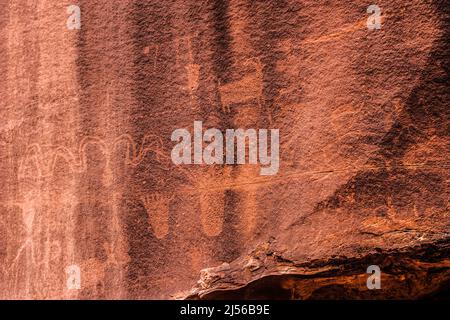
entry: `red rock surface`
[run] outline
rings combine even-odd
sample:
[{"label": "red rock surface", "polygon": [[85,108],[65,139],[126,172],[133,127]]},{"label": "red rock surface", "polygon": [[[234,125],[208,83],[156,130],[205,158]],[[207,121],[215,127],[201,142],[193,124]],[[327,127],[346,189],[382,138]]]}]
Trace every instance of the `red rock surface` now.
[{"label": "red rock surface", "polygon": [[[66,26],[68,1],[30,1],[0,0],[0,180],[0,297],[6,299],[189,298],[256,297],[283,298],[418,298],[445,291],[449,284],[448,139],[448,7],[444,1],[376,1],[382,10],[382,29],[369,31],[366,26],[368,1],[251,1],[241,0],[171,1],[120,1],[80,0],[81,30],[69,30]],[[280,128],[280,170],[276,176],[260,176],[257,165],[174,166],[170,159],[172,130],[191,126],[196,119],[209,128]],[[365,286],[367,266],[375,264],[382,269],[382,290],[369,291]],[[81,289],[68,290],[66,267],[76,265],[81,269]]]}]

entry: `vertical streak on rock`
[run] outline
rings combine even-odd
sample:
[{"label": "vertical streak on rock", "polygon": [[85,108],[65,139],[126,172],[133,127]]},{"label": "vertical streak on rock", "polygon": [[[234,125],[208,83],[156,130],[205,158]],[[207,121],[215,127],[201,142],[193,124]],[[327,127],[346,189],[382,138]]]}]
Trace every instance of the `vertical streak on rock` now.
[{"label": "vertical streak on rock", "polygon": [[212,0],[212,6],[210,9],[212,15],[211,19],[213,23],[214,31],[213,37],[215,37],[214,42],[215,47],[214,56],[214,72],[220,83],[227,83],[230,79],[233,63],[233,54],[230,47],[232,40],[230,33],[230,25],[229,0]]},{"label": "vertical streak on rock", "polygon": [[[5,262],[5,272],[11,281],[6,285],[11,297],[24,298],[39,297],[43,298],[60,297],[65,293],[65,267],[73,250],[71,239],[72,229],[70,216],[72,201],[71,193],[72,177],[60,176],[58,182],[52,178],[72,169],[65,163],[64,168],[60,168],[53,147],[59,144],[69,144],[73,138],[70,127],[73,122],[76,88],[72,70],[69,65],[74,62],[73,38],[66,34],[65,21],[65,8],[62,4],[54,6],[45,1],[35,4],[12,1],[2,7],[2,12],[6,8],[8,28],[6,43],[6,55],[10,68],[5,72],[8,91],[6,95],[8,119],[7,131],[14,132],[14,141],[10,141],[8,156],[8,170],[3,171],[9,176],[4,182],[16,191],[2,200],[7,202],[7,206],[17,208],[21,211],[14,219],[18,219],[16,228],[10,235],[11,240]],[[34,145],[35,155],[30,154],[29,145]],[[53,196],[61,193],[60,197]]]},{"label": "vertical streak on rock", "polygon": [[[228,1],[212,1],[208,3],[209,11],[204,13],[211,16],[205,24],[203,21],[204,17],[201,17],[199,22],[191,23],[195,26],[191,30],[206,30],[207,39],[197,39],[197,43],[205,43],[207,47],[201,47],[197,49],[199,59],[203,65],[204,72],[209,72],[213,73],[216,79],[212,80],[220,84],[227,81],[230,71],[232,54],[229,50],[230,40],[228,14]],[[210,237],[215,237],[220,235],[227,226],[224,225],[225,213],[226,192],[222,189],[217,189],[222,183],[226,184],[227,176],[223,168],[211,168],[211,170],[202,170],[203,177],[200,178],[203,191],[199,194],[200,212],[200,220],[202,224],[204,234]],[[199,93],[200,97],[196,100],[198,103],[203,115],[202,120],[205,127],[223,128],[227,126],[228,118],[220,112],[214,100],[205,99],[206,94],[202,90],[214,91],[217,84],[211,83],[203,83]],[[196,23],[199,27],[195,28]]]},{"label": "vertical streak on rock", "polygon": [[[135,103],[130,106],[130,134],[139,142],[145,135],[150,133],[159,137],[163,136],[161,132],[166,125],[162,114],[169,109],[168,105],[173,99],[167,89],[172,83],[165,78],[168,66],[172,63],[173,53],[169,45],[170,41],[166,37],[170,38],[168,17],[171,13],[167,8],[166,2],[158,2],[130,1],[129,17],[131,24],[129,28],[131,51],[131,60],[134,65],[135,71],[131,76],[131,88]],[[158,291],[158,272],[165,272],[158,269],[166,259],[168,245],[166,244],[170,239],[170,234],[166,235],[166,223],[154,219],[155,213],[164,220],[164,214],[169,218],[169,208],[159,207],[166,201],[161,201],[158,205],[155,201],[157,196],[164,200],[165,196],[161,189],[166,190],[165,179],[157,174],[158,163],[152,155],[148,154],[142,159],[142,164],[130,170],[132,177],[129,182],[128,189],[125,193],[123,206],[126,211],[124,223],[124,229],[129,245],[129,261],[126,272],[126,286],[131,298],[145,298],[149,291],[156,295]],[[167,219],[167,231],[169,234],[170,226]],[[146,286],[150,282],[155,284],[150,287]],[[163,34],[162,38],[158,38],[159,33]]]},{"label": "vertical streak on rock", "polygon": [[[233,40],[230,50],[236,58],[234,69],[239,70],[237,79],[228,85],[234,86],[237,88],[242,85],[246,91],[253,93],[255,95],[248,100],[248,94],[243,94],[245,98],[237,102],[232,111],[233,117],[233,127],[246,129],[250,128],[258,129],[258,124],[264,123],[263,88],[263,66],[261,63],[260,57],[253,46],[252,40],[251,27],[248,20],[252,13],[252,9],[247,6],[247,1],[237,0],[232,0],[230,3],[230,31]],[[238,198],[242,208],[238,211],[239,217],[239,229],[247,239],[255,236],[253,232],[257,222],[258,206],[256,201],[257,187],[250,185],[249,187],[240,190]],[[236,167],[236,174],[234,178],[234,183],[247,183],[253,181],[258,174],[258,170],[255,170],[255,166],[249,165]],[[246,156],[248,162],[248,153]]]},{"label": "vertical streak on rock", "polygon": [[0,119],[9,119],[0,125],[0,181],[2,181],[3,186],[0,191],[0,298],[4,299],[7,298],[7,284],[9,276],[6,271],[8,248],[8,233],[7,235],[8,208],[4,203],[7,203],[14,193],[13,187],[16,183],[13,172],[14,168],[13,159],[12,129],[9,125],[10,121],[8,115],[10,111],[8,107],[9,94],[8,71],[9,61],[8,38],[7,30],[9,22],[9,1],[5,0],[0,0],[0,6],[2,9],[0,12],[0,74],[3,75],[0,79],[0,107]]},{"label": "vertical streak on rock", "polygon": [[[208,121],[205,126],[217,128],[225,132],[226,129],[233,128],[233,115],[228,106],[221,95],[221,88],[229,83],[233,81],[236,72],[234,63],[235,57],[235,52],[233,51],[232,14],[232,4],[230,0],[224,1],[213,0],[209,2],[204,15],[208,18],[208,24],[204,25],[208,30],[207,37],[201,40],[208,45],[211,53],[207,61],[213,65],[204,71],[213,75],[216,79],[216,85],[210,89],[217,93],[213,111],[208,114]],[[216,223],[220,221],[221,231],[217,236],[212,243],[213,254],[218,261],[231,261],[240,254],[240,235],[237,229],[238,221],[237,197],[234,191],[227,189],[227,185],[231,185],[233,180],[233,169],[229,165],[217,168],[212,168],[207,172],[215,172],[211,175],[207,176],[211,185],[215,187],[217,191],[211,191],[210,200],[210,206],[215,206],[215,212],[207,212],[205,207],[203,214],[205,220],[215,214]],[[220,212],[218,207],[219,205],[223,207]],[[223,237],[226,233],[229,237]],[[234,241],[228,241],[231,237]]]},{"label": "vertical streak on rock", "polygon": [[[42,28],[38,28],[37,36],[39,48],[39,72],[37,97],[39,102],[38,117],[43,119],[43,123],[38,126],[43,130],[38,142],[42,145],[64,146],[71,149],[76,144],[75,127],[77,122],[78,92],[75,61],[77,53],[75,45],[77,36],[76,30],[68,30],[66,26],[67,14],[67,7],[62,3],[55,5],[53,1],[46,0],[38,2],[37,9],[37,18]],[[39,206],[40,212],[43,216],[40,222],[40,229],[45,240],[44,250],[45,268],[41,274],[45,275],[39,281],[39,287],[46,287],[45,297],[54,298],[63,296],[67,298],[74,298],[78,297],[78,292],[69,290],[66,285],[66,268],[71,265],[76,264],[74,236],[75,232],[74,217],[76,186],[77,182],[74,173],[73,162],[67,161],[69,155],[65,153],[58,153],[52,148],[45,157],[50,165],[44,182],[49,184],[42,187],[40,195],[36,200],[44,199],[45,207]]]},{"label": "vertical streak on rock", "polygon": [[[34,20],[36,16],[36,7],[28,5],[23,5],[12,0],[9,4],[9,17],[7,46],[8,54],[8,64],[13,67],[8,69],[7,80],[10,91],[8,102],[12,104],[6,108],[10,112],[9,117],[15,130],[22,121],[29,131],[21,134],[14,140],[13,153],[19,152],[26,144],[28,139],[32,138],[33,120],[37,108],[36,93],[38,51]],[[17,184],[18,198],[11,196],[7,201],[15,204],[21,211],[17,218],[17,237],[13,238],[8,245],[9,249],[6,258],[6,272],[11,281],[7,286],[11,296],[18,298],[31,298],[31,286],[32,278],[35,274],[31,260],[31,245],[33,242],[32,231],[32,221],[30,217],[35,215],[35,204],[32,195],[39,194],[39,186],[30,182],[30,191],[25,190],[26,186],[11,179],[12,184]],[[17,172],[9,172],[13,176]]]},{"label": "vertical streak on rock", "polygon": [[124,0],[120,3],[81,1],[82,25],[78,41],[79,56],[77,62],[77,69],[80,86],[80,125],[78,129],[80,140],[86,136],[95,137],[92,143],[84,143],[81,156],[87,161],[86,171],[82,173],[83,183],[79,185],[78,191],[79,203],[77,215],[77,238],[84,243],[77,251],[78,257],[82,264],[82,271],[87,279],[93,281],[86,281],[81,293],[81,297],[116,298],[125,297],[126,293],[124,285],[125,270],[128,262],[126,241],[123,235],[124,227],[122,213],[124,209],[122,202],[124,195],[124,188],[128,183],[127,175],[129,163],[126,163],[135,142],[129,135],[129,109],[135,102],[131,87],[134,70],[133,62],[129,58],[132,54],[132,47],[129,30],[129,18],[130,2]]}]

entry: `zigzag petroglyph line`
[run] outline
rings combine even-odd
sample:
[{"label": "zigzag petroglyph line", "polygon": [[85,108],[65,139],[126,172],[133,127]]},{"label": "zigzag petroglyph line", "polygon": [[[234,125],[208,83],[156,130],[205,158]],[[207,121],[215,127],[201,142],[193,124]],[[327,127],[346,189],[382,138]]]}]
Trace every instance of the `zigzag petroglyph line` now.
[{"label": "zigzag petroglyph line", "polygon": [[[163,145],[162,141],[158,136],[152,135],[145,135],[139,148],[131,136],[127,134],[123,134],[117,138],[110,144],[98,137],[93,137],[89,136],[82,139],[79,146],[77,155],[68,148],[63,146],[32,144],[27,147],[24,156],[19,163],[18,178],[27,178],[25,171],[30,161],[34,162],[37,172],[32,177],[42,178],[50,176],[53,174],[58,157],[63,158],[70,166],[73,171],[78,172],[82,172],[86,170],[86,150],[89,145],[97,146],[102,151],[106,158],[107,166],[111,160],[110,156],[113,151],[122,144],[125,144],[127,150],[124,158],[125,164],[135,167],[141,163],[147,153],[152,152],[156,155],[158,161],[162,164],[162,159],[170,161],[170,157],[163,152]],[[44,151],[44,149],[50,149],[50,151]]]}]

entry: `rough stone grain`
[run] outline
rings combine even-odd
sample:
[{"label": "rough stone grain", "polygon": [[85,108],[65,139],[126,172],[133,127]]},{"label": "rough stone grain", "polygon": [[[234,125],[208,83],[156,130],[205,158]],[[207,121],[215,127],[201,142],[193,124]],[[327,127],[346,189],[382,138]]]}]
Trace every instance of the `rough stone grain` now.
[{"label": "rough stone grain", "polygon": [[[286,1],[208,0],[196,1],[80,0],[81,30],[70,30],[66,27],[68,0],[0,1],[0,299],[193,298],[253,297],[286,298],[416,298],[430,296],[449,289],[448,137],[449,126],[448,53],[448,4],[444,1],[376,1],[382,10],[382,29],[366,29],[368,1]],[[203,121],[206,128],[280,128],[280,170],[276,176],[260,176],[257,165],[193,166],[174,166],[170,159],[172,130],[192,127],[194,120]],[[369,291],[365,286],[366,268],[374,263],[382,269],[382,290]],[[75,265],[81,269],[81,289],[68,289],[66,268]]]}]

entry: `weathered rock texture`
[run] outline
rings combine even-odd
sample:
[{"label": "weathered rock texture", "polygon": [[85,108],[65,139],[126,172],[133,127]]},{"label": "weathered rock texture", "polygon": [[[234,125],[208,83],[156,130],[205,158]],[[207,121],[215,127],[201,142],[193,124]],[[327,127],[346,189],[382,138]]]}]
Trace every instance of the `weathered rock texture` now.
[{"label": "weathered rock texture", "polygon": [[[368,1],[261,1],[239,0],[167,1],[40,0],[36,1],[0,0],[0,262],[0,298],[20,298],[224,298],[414,298],[437,295],[449,288],[448,138],[448,6],[445,1],[376,1],[382,10],[382,29],[369,31],[366,26]],[[281,167],[277,175],[263,177],[255,165],[197,166],[174,166],[170,159],[172,130],[192,126],[194,120],[201,120],[206,128],[280,128]],[[369,291],[365,285],[368,265],[379,265],[382,271],[382,290]],[[81,30],[68,30],[66,8],[73,3],[81,7]],[[81,268],[81,289],[68,289],[66,267],[75,265]]]}]

